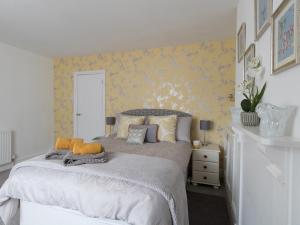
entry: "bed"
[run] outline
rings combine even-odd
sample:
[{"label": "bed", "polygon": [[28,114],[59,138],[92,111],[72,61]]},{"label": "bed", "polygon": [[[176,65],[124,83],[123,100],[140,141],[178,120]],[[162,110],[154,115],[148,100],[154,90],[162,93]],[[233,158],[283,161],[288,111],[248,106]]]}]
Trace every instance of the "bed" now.
[{"label": "bed", "polygon": [[[112,137],[96,140],[104,146],[110,160],[105,164],[86,165],[66,168],[62,166],[60,160],[45,161],[44,156],[40,156],[15,166],[8,180],[0,191],[0,216],[10,224],[20,204],[20,225],[27,225],[37,224],[42,225],[65,224],[79,225],[83,224],[92,225],[148,225],[152,224],[171,225],[188,225],[187,201],[185,188],[187,169],[191,153],[191,144],[184,141],[179,141],[174,144],[165,142],[153,143],[147,143],[143,145],[137,145],[127,144],[125,140]],[[139,109],[122,112],[126,115],[160,116],[165,115],[176,115],[180,117],[191,117],[191,115],[180,111],[157,109]]]}]

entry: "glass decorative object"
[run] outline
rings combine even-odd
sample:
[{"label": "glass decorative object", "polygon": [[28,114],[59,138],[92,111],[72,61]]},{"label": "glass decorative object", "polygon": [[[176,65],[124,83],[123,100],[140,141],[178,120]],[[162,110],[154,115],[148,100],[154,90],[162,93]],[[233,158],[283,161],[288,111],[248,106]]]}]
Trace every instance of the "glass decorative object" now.
[{"label": "glass decorative object", "polygon": [[284,108],[280,107],[267,103],[262,103],[257,106],[256,110],[258,114],[258,115],[261,119],[260,124],[260,134],[265,137],[276,137],[285,136],[286,132],[287,124],[296,107],[290,106]]}]

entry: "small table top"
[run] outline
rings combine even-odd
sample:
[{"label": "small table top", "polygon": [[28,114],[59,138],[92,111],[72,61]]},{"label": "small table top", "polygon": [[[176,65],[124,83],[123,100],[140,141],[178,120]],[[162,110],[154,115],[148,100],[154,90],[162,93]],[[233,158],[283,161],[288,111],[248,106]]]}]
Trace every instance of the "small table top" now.
[{"label": "small table top", "polygon": [[220,152],[220,150],[219,145],[215,144],[210,144],[206,146],[202,146],[198,149],[193,148],[193,151],[206,150],[216,151]]}]

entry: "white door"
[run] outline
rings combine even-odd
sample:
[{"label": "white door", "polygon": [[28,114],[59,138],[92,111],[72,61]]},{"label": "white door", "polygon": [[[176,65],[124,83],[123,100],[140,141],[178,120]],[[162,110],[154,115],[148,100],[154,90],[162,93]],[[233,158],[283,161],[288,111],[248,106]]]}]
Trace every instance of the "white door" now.
[{"label": "white door", "polygon": [[90,141],[94,138],[98,136],[105,136],[105,75],[104,71],[96,71],[94,72],[83,72],[75,73],[74,78],[74,136],[82,138],[86,141]]}]

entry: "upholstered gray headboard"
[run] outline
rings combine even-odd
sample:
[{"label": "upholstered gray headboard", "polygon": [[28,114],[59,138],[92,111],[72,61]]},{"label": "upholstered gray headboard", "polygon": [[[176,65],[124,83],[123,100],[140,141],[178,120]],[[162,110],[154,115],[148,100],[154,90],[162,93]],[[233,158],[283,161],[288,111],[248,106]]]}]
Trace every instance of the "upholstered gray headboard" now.
[{"label": "upholstered gray headboard", "polygon": [[122,114],[136,116],[163,116],[172,115],[176,115],[179,117],[191,117],[192,115],[181,111],[165,109],[132,109],[134,110],[130,110],[122,112]]}]

